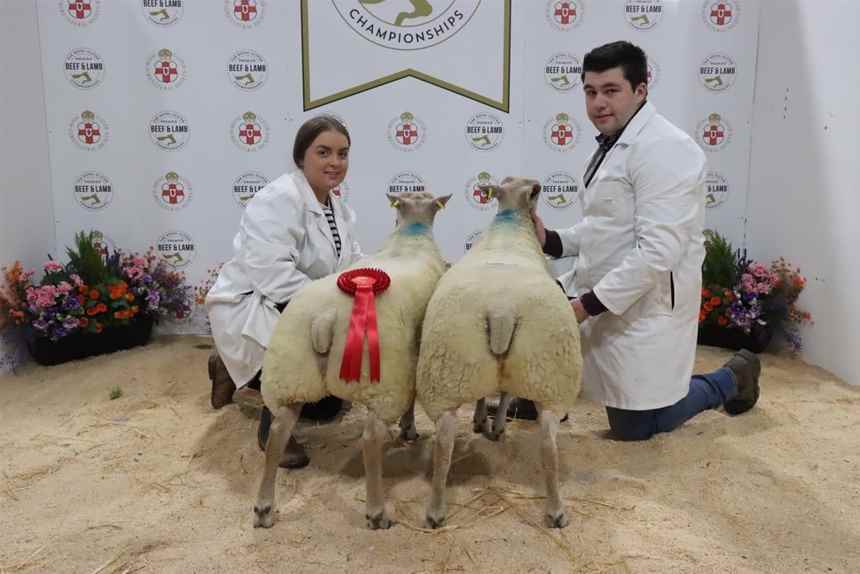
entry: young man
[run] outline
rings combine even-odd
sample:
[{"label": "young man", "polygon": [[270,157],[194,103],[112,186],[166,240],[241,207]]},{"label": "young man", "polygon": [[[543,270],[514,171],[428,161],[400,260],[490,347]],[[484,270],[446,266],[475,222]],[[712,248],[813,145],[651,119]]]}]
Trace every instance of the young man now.
[{"label": "young man", "polygon": [[[623,440],[643,440],[675,428],[702,411],[723,406],[729,414],[739,414],[752,408],[758,399],[760,364],[753,352],[741,351],[714,373],[692,376],[696,348],[703,259],[704,192],[702,186],[706,168],[704,153],[688,135],[661,116],[647,100],[647,62],[643,50],[627,42],[616,42],[595,48],[585,56],[582,76],[588,117],[601,134],[597,138],[599,146],[587,165],[581,195],[583,221],[568,229],[545,230],[540,217],[534,216],[538,237],[546,253],[555,257],[578,255],[573,281],[577,296],[570,302],[580,324],[583,359],[583,388],[585,396],[605,405],[613,437]],[[527,416],[534,406],[520,400],[516,407]]]}]

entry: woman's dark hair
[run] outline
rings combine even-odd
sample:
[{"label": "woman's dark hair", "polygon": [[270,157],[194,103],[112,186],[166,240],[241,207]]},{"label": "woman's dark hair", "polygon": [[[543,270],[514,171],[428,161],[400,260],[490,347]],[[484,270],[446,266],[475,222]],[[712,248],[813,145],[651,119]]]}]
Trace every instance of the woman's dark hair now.
[{"label": "woman's dark hair", "polygon": [[351,145],[351,139],[347,129],[343,123],[335,117],[327,114],[314,117],[306,121],[299,129],[294,140],[293,154],[294,164],[301,169],[304,156],[307,150],[315,139],[322,133],[328,131],[335,131],[341,133],[346,137],[349,144]]},{"label": "woman's dark hair", "polygon": [[585,73],[589,71],[599,73],[621,66],[624,78],[630,83],[633,90],[642,83],[647,84],[647,59],[643,50],[637,46],[627,41],[617,41],[597,47],[586,54],[583,61],[582,81],[584,82]]}]

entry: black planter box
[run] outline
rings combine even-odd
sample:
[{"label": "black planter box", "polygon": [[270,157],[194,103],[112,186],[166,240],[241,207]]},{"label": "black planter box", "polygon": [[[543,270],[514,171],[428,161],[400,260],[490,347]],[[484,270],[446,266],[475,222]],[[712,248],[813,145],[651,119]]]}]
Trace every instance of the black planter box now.
[{"label": "black planter box", "polygon": [[698,333],[698,344],[718,347],[736,350],[747,349],[755,353],[763,352],[770,344],[774,331],[767,325],[754,324],[748,334],[737,328],[727,328],[711,325],[700,325]]},{"label": "black planter box", "polygon": [[82,334],[78,333],[66,336],[56,341],[52,341],[45,337],[37,337],[31,330],[26,333],[26,340],[28,351],[38,364],[48,366],[55,365],[82,358],[114,352],[146,344],[150,339],[154,322],[153,318],[144,316],[133,321],[127,326],[109,328],[98,334]]}]

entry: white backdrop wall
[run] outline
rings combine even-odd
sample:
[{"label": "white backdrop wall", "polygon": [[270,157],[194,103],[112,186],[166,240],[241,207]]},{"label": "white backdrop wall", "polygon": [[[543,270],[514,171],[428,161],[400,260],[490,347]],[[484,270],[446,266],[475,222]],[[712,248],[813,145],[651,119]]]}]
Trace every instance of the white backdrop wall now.
[{"label": "white backdrop wall", "polygon": [[860,18],[860,3],[850,0],[837,0],[810,3],[797,0],[765,0],[761,29],[749,206],[751,255],[765,261],[783,255],[799,266],[809,281],[799,303],[812,313],[816,325],[804,330],[804,359],[827,368],[851,384],[860,384],[860,357],[857,352],[860,309],[856,293],[860,280],[860,266],[855,262],[860,233],[856,218],[860,212],[860,162],[860,113],[856,104],[860,98],[860,43],[854,29]]},{"label": "white backdrop wall", "polygon": [[[359,236],[366,251],[377,249],[393,223],[384,192],[396,186],[422,185],[436,194],[455,194],[437,221],[436,236],[448,258],[458,259],[469,241],[491,220],[494,208],[472,192],[479,177],[497,180],[514,173],[533,176],[547,184],[540,211],[551,228],[573,225],[580,216],[575,193],[596,134],[585,114],[578,67],[590,47],[625,38],[644,47],[652,63],[651,99],[665,115],[696,138],[707,151],[713,173],[708,222],[740,245],[744,241],[752,100],[759,7],[756,0],[434,0],[432,14],[403,19],[414,6],[405,0],[363,5],[356,1],[170,0],[38,1],[57,247],[69,244],[76,230],[98,229],[108,244],[139,251],[154,246],[198,284],[210,268],[228,258],[243,203],[257,186],[291,169],[291,141],[301,121],[322,111],[336,114],[346,122],[354,139],[350,171],[343,192],[359,215]],[[198,332],[206,328],[200,312],[173,331]],[[418,50],[403,34],[436,29]],[[572,266],[573,261],[556,263],[557,272]]]},{"label": "white backdrop wall", "polygon": [[[0,142],[0,267],[19,259],[26,268],[41,266],[49,253],[53,253],[56,241],[51,189],[51,176],[48,166],[48,139],[45,121],[45,105],[36,10],[36,3],[13,0],[2,0],[3,19],[0,23],[0,38],[5,56],[1,61],[3,83],[0,89],[0,109],[2,113],[3,136]],[[0,373],[10,370],[24,357],[12,330],[0,331]]]}]

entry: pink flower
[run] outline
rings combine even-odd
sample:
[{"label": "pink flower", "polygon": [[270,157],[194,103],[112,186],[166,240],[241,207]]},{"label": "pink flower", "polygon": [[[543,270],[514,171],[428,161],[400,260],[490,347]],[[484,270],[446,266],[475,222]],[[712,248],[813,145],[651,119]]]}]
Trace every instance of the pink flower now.
[{"label": "pink flower", "polygon": [[69,292],[73,289],[71,284],[65,281],[61,281],[57,286],[57,291],[62,294],[65,294]]},{"label": "pink flower", "polygon": [[741,278],[741,284],[743,291],[748,292],[756,292],[755,281],[753,275],[748,273],[744,273]]},{"label": "pink flower", "polygon": [[51,273],[58,272],[63,270],[63,266],[55,261],[48,261],[44,263],[44,271],[47,273]]},{"label": "pink flower", "polygon": [[70,277],[75,287],[79,287],[83,285],[84,284],[82,280],[79,275],[75,274],[71,274]]}]

